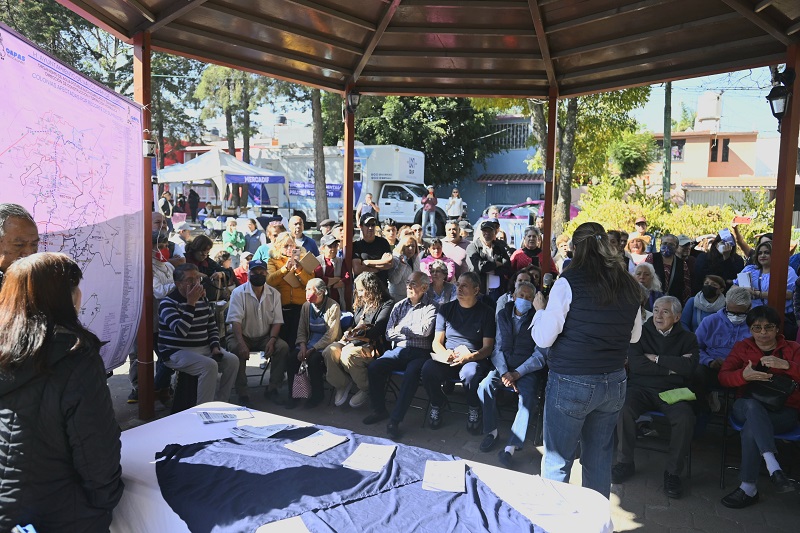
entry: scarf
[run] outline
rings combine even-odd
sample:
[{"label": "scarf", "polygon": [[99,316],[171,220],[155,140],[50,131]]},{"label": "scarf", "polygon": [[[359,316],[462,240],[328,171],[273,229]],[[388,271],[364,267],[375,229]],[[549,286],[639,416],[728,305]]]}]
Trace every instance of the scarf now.
[{"label": "scarf", "polygon": [[704,312],[710,313],[712,314],[725,307],[725,298],[721,295],[713,302],[708,302],[701,291],[694,296],[694,307]]}]

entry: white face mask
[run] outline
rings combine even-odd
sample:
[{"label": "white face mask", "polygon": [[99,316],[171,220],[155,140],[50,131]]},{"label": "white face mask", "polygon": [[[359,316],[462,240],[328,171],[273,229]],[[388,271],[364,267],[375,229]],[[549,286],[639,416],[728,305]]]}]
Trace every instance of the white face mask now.
[{"label": "white face mask", "polygon": [[725,251],[726,246],[725,245],[720,243],[716,247],[717,249],[720,254],[724,253]]},{"label": "white face mask", "polygon": [[741,324],[746,320],[746,316],[738,316],[731,313],[726,313],[726,315],[729,320],[732,324],[737,325]]}]

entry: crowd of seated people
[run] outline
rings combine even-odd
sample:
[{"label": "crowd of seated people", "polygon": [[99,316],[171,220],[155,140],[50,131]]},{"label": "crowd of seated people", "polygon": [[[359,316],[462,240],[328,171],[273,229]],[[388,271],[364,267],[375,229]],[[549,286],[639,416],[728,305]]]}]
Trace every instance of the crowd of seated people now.
[{"label": "crowd of seated people", "polygon": [[[306,251],[302,223],[294,220],[291,234],[278,224],[268,226],[266,240],[240,269],[231,269],[229,252],[209,260],[211,240],[201,235],[186,245],[187,268],[176,269],[174,290],[162,305],[160,329],[167,367],[185,372],[223,371],[220,396],[235,387],[239,402],[246,405],[249,399],[244,370],[252,353],[261,352],[270,360],[270,377],[264,393],[274,404],[293,409],[301,399],[309,409],[322,402],[326,381],[331,387],[334,406],[357,408],[370,404],[364,424],[386,421],[386,434],[395,440],[402,437],[401,425],[421,384],[429,404],[424,423],[434,431],[446,424],[445,407],[453,384],[461,384],[467,406],[466,428],[482,438],[479,449],[488,453],[501,441],[496,412],[499,395],[516,393],[519,406],[510,433],[498,455],[501,464],[513,469],[515,452],[524,445],[530,421],[539,415],[548,374],[546,349],[538,349],[533,339],[534,296],[543,290],[541,232],[534,225],[527,229],[520,248],[513,252],[499,236],[496,220],[482,221],[477,238],[469,240],[471,228],[455,221],[446,224],[446,238],[423,238],[421,227],[399,227],[389,218],[380,226],[373,213],[364,213],[359,220],[361,239],[354,242],[352,265],[347,265],[341,254],[341,226],[328,220],[318,252]],[[707,239],[703,250],[687,237],[665,234],[659,238],[634,232],[610,231],[607,239],[623,267],[642,285],[642,334],[628,352],[627,396],[617,423],[617,451],[611,481],[620,484],[635,474],[634,453],[638,417],[648,411],[662,411],[672,429],[662,485],[668,498],[683,496],[682,472],[697,418],[719,409],[723,387],[743,388],[748,382],[768,379],[771,374],[786,373],[800,380],[800,345],[796,345],[795,297],[796,273],[790,268],[783,319],[775,319],[767,303],[772,244],[768,238],[746,248],[736,241],[738,233],[723,231]],[[761,456],[779,491],[791,487],[775,458],[771,435],[797,424],[800,393],[794,393],[778,416],[743,397],[734,403],[733,416],[744,425],[742,485],[721,502],[737,509],[759,501],[754,476]],[[212,290],[235,284],[227,314],[227,335],[214,332],[210,321],[205,338],[191,336],[204,319],[198,286]],[[572,244],[568,236],[560,236],[546,271],[557,275],[569,268]],[[404,372],[393,407],[387,407],[386,385],[396,371]],[[696,399],[663,400],[663,393],[685,388],[693,391]],[[199,368],[195,355],[214,356],[214,368]],[[204,378],[202,398],[211,398],[212,388]],[[298,393],[298,379],[307,380],[307,391]],[[747,249],[748,265],[737,251]],[[197,316],[186,315],[193,303]]]}]

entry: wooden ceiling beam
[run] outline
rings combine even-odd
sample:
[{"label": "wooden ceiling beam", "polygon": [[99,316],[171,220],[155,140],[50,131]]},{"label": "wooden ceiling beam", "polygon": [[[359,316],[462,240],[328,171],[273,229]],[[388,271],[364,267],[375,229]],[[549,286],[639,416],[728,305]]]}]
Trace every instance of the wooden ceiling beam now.
[{"label": "wooden ceiling beam", "polygon": [[406,0],[402,3],[404,7],[408,6],[428,8],[477,8],[506,9],[510,8],[527,9],[527,4],[526,0],[432,0]]},{"label": "wooden ceiling beam", "polygon": [[537,0],[528,0],[529,10],[532,18],[535,31],[535,35],[537,40],[547,76],[549,82],[551,87],[557,90],[558,86],[557,82],[552,58],[551,58],[549,46],[540,9]]},{"label": "wooden ceiling beam", "polygon": [[251,40],[244,40],[242,36],[238,35],[229,35],[218,32],[213,32],[198,28],[175,23],[169,27],[175,31],[181,32],[238,47],[247,48],[282,59],[289,61],[294,61],[311,65],[323,69],[339,72],[346,76],[352,75],[350,69],[333,65],[309,56],[288,51],[264,44],[254,42]]},{"label": "wooden ceiling beam", "polygon": [[733,55],[733,50],[768,44],[775,41],[768,36],[761,36],[737,41],[717,43],[718,44],[677,51],[665,54],[641,57],[618,62],[606,63],[589,68],[569,72],[559,76],[559,82],[567,81],[567,80],[600,74],[608,74],[614,71],[635,67],[645,68],[650,64],[678,60],[684,60],[690,57],[702,55],[707,56],[717,53],[728,52]]},{"label": "wooden ceiling beam", "polygon": [[155,20],[151,20],[150,23],[144,23],[139,25],[133,32],[136,33],[144,31],[148,31],[152,33],[187,13],[197,8],[208,0],[175,0],[169,6],[158,14]]},{"label": "wooden ceiling beam", "polygon": [[376,26],[372,22],[349,15],[309,0],[285,0],[289,3],[304,7],[311,10],[315,11],[354,25],[370,31],[376,31]]},{"label": "wooden ceiling beam", "polygon": [[280,31],[327,45],[353,54],[359,55],[363,52],[359,47],[338,39],[331,38],[294,26],[274,17],[266,16],[258,16],[251,14],[247,14],[240,11],[216,4],[206,4],[202,8],[237,18],[241,18],[251,23],[273,29],[280,28]]},{"label": "wooden ceiling beam", "polygon": [[797,22],[791,26],[786,31],[787,35],[792,35],[795,33],[800,32],[800,22]]},{"label": "wooden ceiling beam", "polygon": [[400,50],[383,50],[374,52],[372,57],[421,57],[444,58],[464,58],[487,59],[542,60],[541,54],[529,53],[520,53],[496,52],[483,50],[467,51],[456,51],[445,49],[439,50],[422,51]]},{"label": "wooden ceiling beam", "polygon": [[355,85],[361,73],[369,61],[373,53],[396,11],[401,0],[391,0],[391,4],[387,5],[379,23],[370,38],[355,68],[352,73],[350,84]]},{"label": "wooden ceiling beam", "polygon": [[151,23],[156,20],[156,16],[145,6],[138,0],[124,0],[124,2],[132,7],[137,11]]},{"label": "wooden ceiling beam", "polygon": [[575,18],[561,23],[547,25],[547,31],[549,33],[571,29],[579,26],[604,20],[623,14],[632,13],[665,4],[674,2],[674,0],[641,0],[641,1],[610,9],[582,17]]},{"label": "wooden ceiling beam", "polygon": [[[473,79],[486,80],[489,73],[486,71],[464,72],[464,71],[451,72],[446,70],[436,70],[438,71],[420,72],[411,71],[407,72],[385,71],[364,71],[361,75],[362,78],[377,78],[384,79],[388,78],[405,77],[424,79]],[[521,80],[542,81],[547,82],[548,78],[545,74],[522,72],[517,71],[511,72],[502,72],[492,71],[490,76],[494,79],[507,80]]]},{"label": "wooden ceiling beam", "polygon": [[393,86],[389,88],[380,86],[359,86],[359,92],[363,95],[420,96],[465,97],[500,98],[547,98],[549,88],[545,85],[534,87],[527,87],[525,91],[519,90],[498,89],[493,87],[468,87],[429,86],[397,88]]},{"label": "wooden ceiling beam", "polygon": [[775,0],[762,0],[755,6],[754,11],[754,12],[759,13],[774,3]]},{"label": "wooden ceiling beam", "polygon": [[406,26],[404,27],[394,27],[386,29],[385,34],[387,35],[402,34],[400,35],[413,34],[417,35],[422,34],[462,35],[499,36],[497,37],[514,36],[523,36],[527,37],[531,35],[530,30],[526,29],[475,28],[424,26]]},{"label": "wooden ceiling beam", "polygon": [[668,33],[696,29],[711,25],[720,24],[739,19],[739,15],[735,13],[724,14],[693,21],[670,26],[636,34],[629,34],[623,37],[565,50],[560,51],[552,54],[553,58],[558,59],[618,46],[630,44],[645,39],[662,37]]},{"label": "wooden ceiling beam", "polygon": [[746,3],[742,0],[722,0],[725,4],[751,22],[783,44],[788,46],[797,42],[796,40],[785,33],[772,18],[765,14],[761,14],[754,12],[750,3]]}]

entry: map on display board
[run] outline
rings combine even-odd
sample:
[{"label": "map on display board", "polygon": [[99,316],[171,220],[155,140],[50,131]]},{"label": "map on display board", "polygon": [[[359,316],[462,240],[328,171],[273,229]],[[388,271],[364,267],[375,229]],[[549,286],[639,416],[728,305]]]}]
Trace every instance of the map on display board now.
[{"label": "map on display board", "polygon": [[108,370],[121,366],[135,341],[142,304],[143,265],[142,114],[140,106],[79,74],[0,24],[0,175],[0,202],[18,203],[28,209],[38,226],[41,241],[39,250],[63,252],[72,257],[83,270],[81,322],[105,343],[100,353]]}]

